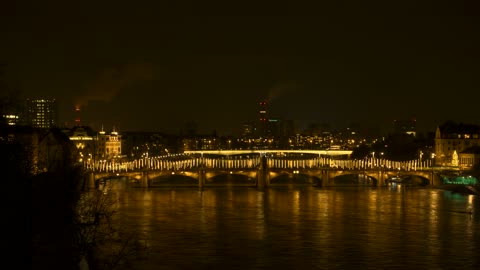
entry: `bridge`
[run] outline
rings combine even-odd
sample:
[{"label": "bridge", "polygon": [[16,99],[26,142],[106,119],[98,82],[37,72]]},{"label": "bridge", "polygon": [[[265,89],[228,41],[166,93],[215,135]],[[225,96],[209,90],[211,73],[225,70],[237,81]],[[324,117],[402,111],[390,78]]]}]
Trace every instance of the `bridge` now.
[{"label": "bridge", "polygon": [[229,155],[254,154],[282,154],[289,153],[310,154],[314,154],[320,156],[350,156],[353,151],[351,150],[272,150],[266,149],[262,150],[256,149],[251,150],[205,150],[185,151],[184,154],[209,154],[229,156]]},{"label": "bridge", "polygon": [[[185,152],[185,153],[138,159],[128,161],[102,160],[93,161],[83,163],[88,173],[88,181],[90,188],[98,185],[99,180],[115,177],[127,177],[142,187],[150,187],[155,185],[159,178],[178,175],[190,179],[190,184],[194,184],[200,187],[214,185],[216,177],[222,175],[234,175],[243,176],[245,180],[243,184],[258,187],[265,187],[278,183],[279,176],[305,176],[305,183],[325,187],[334,185],[340,176],[349,175],[357,175],[358,181],[366,185],[377,186],[383,186],[393,179],[407,176],[419,178],[424,184],[433,185],[441,185],[441,178],[435,173],[439,170],[433,167],[431,160],[392,161],[384,159],[373,158],[358,160],[348,159],[337,159],[333,156],[317,151],[295,151],[231,151],[223,152],[217,151]],[[338,156],[344,155],[337,152]]]}]

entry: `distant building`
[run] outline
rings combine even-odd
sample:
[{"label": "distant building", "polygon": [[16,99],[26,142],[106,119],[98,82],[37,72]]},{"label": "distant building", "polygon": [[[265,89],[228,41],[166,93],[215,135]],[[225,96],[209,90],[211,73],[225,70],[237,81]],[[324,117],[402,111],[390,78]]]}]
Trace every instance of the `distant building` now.
[{"label": "distant building", "polygon": [[340,147],[343,149],[353,149],[359,145],[361,140],[360,141],[360,136],[359,131],[355,128],[354,128],[349,127],[344,130],[341,130],[338,134],[338,141],[337,143],[342,146]]},{"label": "distant building", "polygon": [[109,133],[105,132],[103,129],[97,133],[87,126],[76,126],[71,129],[66,131],[70,140],[74,144],[76,151],[77,161],[88,161],[88,159],[105,159],[120,158],[122,155],[122,138],[115,129]]},{"label": "distant building", "polygon": [[217,136],[213,135],[198,135],[196,136],[190,137],[186,137],[182,138],[182,147],[183,151],[200,150],[215,150],[220,149],[221,143],[221,141]]},{"label": "distant building", "polygon": [[115,158],[120,158],[122,155],[122,140],[121,136],[115,129],[115,127],[111,133],[106,133],[103,129],[97,134],[95,142],[96,146],[96,156],[100,158],[110,159]]},{"label": "distant building", "polygon": [[176,135],[169,135],[164,133],[158,132],[140,131],[142,132],[122,132],[122,154],[130,158],[141,158],[147,156],[151,157],[154,156],[161,156],[167,154],[179,153],[182,148],[180,146],[182,142],[180,137]]},{"label": "distant building", "polygon": [[23,101],[15,97],[8,96],[6,97],[0,97],[0,123],[8,125],[13,126],[21,124],[22,118],[23,117],[22,113],[24,110],[24,106]]},{"label": "distant building", "polygon": [[2,114],[2,116],[4,120],[7,125],[14,126],[18,124],[19,122],[19,114],[9,113],[4,113],[6,114]]},{"label": "distant building", "polygon": [[52,172],[63,168],[72,161],[71,156],[72,145],[67,136],[57,129],[38,129],[28,126],[7,126],[4,128],[0,129],[0,143],[9,144],[17,144],[23,146],[18,151],[11,154],[18,155],[24,155],[21,166],[31,174],[36,174],[44,172]]},{"label": "distant building", "polygon": [[269,125],[268,118],[269,120],[267,107],[268,105],[266,101],[261,101],[259,104],[258,118],[257,131],[257,135],[260,137],[264,137],[267,135],[268,131],[268,123]]},{"label": "distant building", "polygon": [[283,129],[283,122],[278,118],[269,118],[267,122],[267,135],[271,136],[278,137],[284,136],[285,133]]},{"label": "distant building", "polygon": [[55,99],[30,99],[30,98],[26,100],[26,108],[25,116],[26,124],[31,126],[35,128],[44,128],[46,129],[58,126],[57,125],[58,119],[58,114],[57,103]]},{"label": "distant building", "polygon": [[75,153],[77,161],[83,161],[86,159],[93,158],[96,152],[95,147],[96,149],[95,142],[95,138],[94,131],[90,127],[86,126],[76,126],[71,129],[65,131],[70,139],[73,143],[75,147],[76,153]]},{"label": "distant building", "polygon": [[67,136],[58,129],[53,128],[46,131],[39,136],[38,149],[38,156],[36,165],[36,169],[39,171],[47,172],[57,171],[65,167],[72,162],[74,157],[72,151],[74,147],[72,143]]},{"label": "distant building", "polygon": [[458,154],[459,162],[459,167],[462,169],[467,170],[472,169],[475,165],[480,164],[480,146],[473,146],[466,149]]},{"label": "distant building", "polygon": [[244,123],[241,130],[241,137],[244,137],[249,138],[254,136],[255,132],[255,125],[252,123]]},{"label": "distant building", "polygon": [[411,135],[415,137],[416,135],[416,119],[410,119],[408,120],[394,120],[394,133],[399,134],[406,134]]},{"label": "distant building", "polygon": [[[452,165],[452,163],[454,152],[460,153],[473,146],[480,146],[480,126],[476,125],[457,123],[451,122],[447,122],[437,128],[435,135],[435,161],[437,165]],[[458,159],[462,159],[461,155]]]}]

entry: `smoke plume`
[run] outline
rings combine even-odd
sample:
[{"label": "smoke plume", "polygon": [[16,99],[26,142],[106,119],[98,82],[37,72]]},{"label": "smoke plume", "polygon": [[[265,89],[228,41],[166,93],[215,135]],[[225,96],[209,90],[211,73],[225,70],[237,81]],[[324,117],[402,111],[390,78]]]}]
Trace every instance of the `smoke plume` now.
[{"label": "smoke plume", "polygon": [[137,63],[135,64],[130,64],[122,66],[112,67],[105,68],[98,73],[95,78],[94,78],[86,84],[75,101],[75,105],[81,107],[88,105],[88,101],[102,101],[109,102],[123,90],[127,87],[140,82],[154,79],[156,73],[153,66],[142,63]]}]

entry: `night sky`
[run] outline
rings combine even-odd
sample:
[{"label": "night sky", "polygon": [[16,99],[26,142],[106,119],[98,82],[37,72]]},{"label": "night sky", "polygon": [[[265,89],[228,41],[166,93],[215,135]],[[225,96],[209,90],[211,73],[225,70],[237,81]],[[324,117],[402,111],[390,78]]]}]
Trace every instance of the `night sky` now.
[{"label": "night sky", "polygon": [[448,119],[480,125],[480,7],[477,1],[418,1],[291,1],[287,4],[277,1],[222,1],[215,3],[204,1],[151,1],[34,1],[30,5],[23,1],[3,1],[0,5],[0,62],[4,70],[3,79],[9,87],[23,95],[55,98],[59,101],[61,122],[73,122],[75,103],[81,106],[83,121],[98,130],[103,124],[106,129],[116,126],[120,131],[158,131],[177,133],[190,121],[197,123],[199,133],[231,134],[244,122],[256,119],[259,102],[264,99],[269,101],[271,116],[295,120],[300,129],[311,123],[327,123],[339,128],[355,123],[390,128],[394,119],[416,118],[419,129],[429,130]]}]

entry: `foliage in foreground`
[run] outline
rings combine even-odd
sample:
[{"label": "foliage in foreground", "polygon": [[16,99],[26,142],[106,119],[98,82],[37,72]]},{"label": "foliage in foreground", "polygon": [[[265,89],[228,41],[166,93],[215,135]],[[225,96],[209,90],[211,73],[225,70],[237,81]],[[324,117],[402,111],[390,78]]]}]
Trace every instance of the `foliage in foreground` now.
[{"label": "foliage in foreground", "polygon": [[2,197],[8,207],[2,216],[2,220],[8,221],[4,229],[16,237],[9,247],[12,255],[10,259],[16,268],[24,268],[18,264],[31,264],[31,269],[81,269],[88,264],[88,270],[103,269],[110,270],[126,266],[130,258],[144,248],[135,238],[126,234],[120,224],[116,223],[114,219],[117,202],[113,191],[84,190],[85,171],[72,163],[67,163],[62,167],[55,170],[38,174],[32,174],[31,154],[29,147],[21,143],[0,140],[0,169],[2,173]]},{"label": "foliage in foreground", "polygon": [[46,174],[32,178],[35,185],[33,210],[32,227],[35,228],[32,234],[34,269],[82,269],[81,265],[88,265],[88,270],[103,269],[112,270],[128,264],[130,259],[144,249],[143,245],[133,236],[127,234],[119,224],[115,222],[115,211],[118,205],[115,193],[109,190],[91,190],[81,191],[82,182],[84,178],[82,170],[74,170],[67,173],[57,174]]}]

